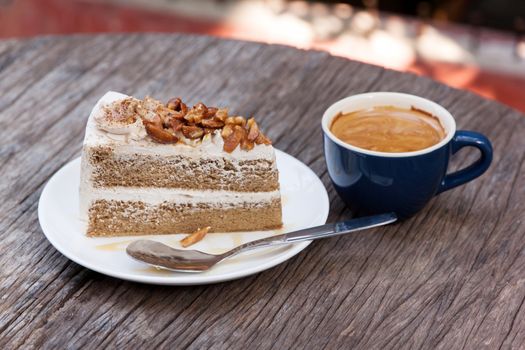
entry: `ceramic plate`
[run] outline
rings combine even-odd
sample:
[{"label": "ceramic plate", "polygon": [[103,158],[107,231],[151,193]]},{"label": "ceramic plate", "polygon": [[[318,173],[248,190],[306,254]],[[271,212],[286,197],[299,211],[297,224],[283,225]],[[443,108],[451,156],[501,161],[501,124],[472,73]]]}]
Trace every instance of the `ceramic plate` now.
[{"label": "ceramic plate", "polygon": [[[114,277],[132,281],[155,284],[174,285],[191,285],[221,282],[251,275],[270,268],[292,257],[307,247],[310,241],[302,242],[284,246],[267,248],[246,252],[226,260],[204,273],[181,273],[155,269],[132,259],[126,255],[125,248],[133,239],[146,238],[159,241],[180,249],[179,240],[185,235],[179,234],[129,237],[91,238],[84,235],[85,224],[79,220],[78,204],[80,167],[80,157],[63,166],[48,182],[39,199],[38,215],[41,227],[49,242],[59,251],[73,261],[89,269]],[[226,233],[215,233],[207,235],[204,239],[190,248],[212,253],[219,253],[249,241],[273,235],[324,224],[329,213],[329,200],[326,190],[318,177],[304,164],[286,153],[276,150],[277,164],[279,171],[283,210],[283,228],[271,231]]]}]

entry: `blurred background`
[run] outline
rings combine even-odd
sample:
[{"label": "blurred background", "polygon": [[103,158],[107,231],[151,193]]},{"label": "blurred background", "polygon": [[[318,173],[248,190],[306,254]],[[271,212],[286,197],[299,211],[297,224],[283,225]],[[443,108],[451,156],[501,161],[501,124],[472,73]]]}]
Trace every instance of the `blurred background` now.
[{"label": "blurred background", "polygon": [[458,88],[467,89],[511,106],[525,113],[525,0],[362,0],[338,1],[225,0],[0,0],[0,39],[26,37],[47,34],[118,32],[181,32],[207,34],[217,36],[270,43],[279,43],[307,49],[325,50],[333,54],[397,70],[428,76]]}]

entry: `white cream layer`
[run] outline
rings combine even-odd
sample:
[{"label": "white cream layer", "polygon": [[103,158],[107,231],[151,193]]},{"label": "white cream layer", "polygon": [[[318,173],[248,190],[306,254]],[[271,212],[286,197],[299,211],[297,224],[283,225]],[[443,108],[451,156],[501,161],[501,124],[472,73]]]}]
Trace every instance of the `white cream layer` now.
[{"label": "white cream layer", "polygon": [[193,190],[183,189],[128,187],[118,187],[92,188],[85,192],[85,200],[89,202],[96,200],[111,200],[134,201],[140,201],[147,204],[156,205],[164,202],[185,203],[215,203],[219,204],[226,203],[237,204],[267,202],[280,198],[280,194],[279,190],[267,192],[239,192],[219,190]]},{"label": "white cream layer", "polygon": [[252,150],[248,151],[242,150],[238,147],[231,153],[223,152],[223,139],[217,131],[212,137],[208,136],[204,138],[202,142],[197,142],[188,140],[188,144],[162,144],[154,142],[146,138],[138,140],[123,135],[111,134],[98,128],[95,119],[103,113],[103,107],[115,101],[127,98],[128,95],[110,91],[105,94],[97,103],[90,114],[86,128],[86,133],[84,141],[84,146],[90,147],[99,146],[113,146],[115,154],[127,154],[131,153],[162,156],[181,155],[186,157],[203,158],[223,158],[235,160],[258,160],[262,159],[267,160],[274,161],[275,157],[274,148],[270,145],[256,145]]}]

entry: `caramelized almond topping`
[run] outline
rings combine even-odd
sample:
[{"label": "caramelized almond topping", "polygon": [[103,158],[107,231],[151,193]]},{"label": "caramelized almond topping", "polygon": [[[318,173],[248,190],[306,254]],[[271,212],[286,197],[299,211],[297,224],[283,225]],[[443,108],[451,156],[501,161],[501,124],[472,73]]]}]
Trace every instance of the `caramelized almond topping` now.
[{"label": "caramelized almond topping", "polygon": [[132,124],[140,118],[144,125],[147,133],[153,141],[161,143],[177,143],[180,137],[195,140],[202,139],[205,135],[212,134],[218,135],[219,130],[224,142],[223,149],[227,152],[233,152],[238,146],[243,150],[248,151],[253,149],[258,144],[270,145],[271,141],[261,132],[254,118],[247,119],[242,116],[229,116],[227,108],[207,107],[202,101],[190,108],[178,97],[170,99],[165,104],[148,96],[142,100],[130,98],[119,101],[106,110],[106,114],[110,113],[112,120],[116,120],[121,124]]},{"label": "caramelized almond topping", "polygon": [[204,134],[204,130],[197,126],[193,126],[185,125],[183,126],[182,127],[182,132],[184,136],[190,139],[196,139],[201,138]]},{"label": "caramelized almond topping", "polygon": [[180,241],[181,245],[186,248],[187,247],[192,245],[200,241],[204,238],[211,228],[211,227],[208,226],[198,230],[187,236]]}]

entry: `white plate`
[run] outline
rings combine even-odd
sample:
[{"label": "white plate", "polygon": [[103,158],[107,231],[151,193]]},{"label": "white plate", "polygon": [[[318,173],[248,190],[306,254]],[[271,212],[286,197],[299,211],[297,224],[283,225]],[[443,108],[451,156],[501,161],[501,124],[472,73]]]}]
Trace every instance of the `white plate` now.
[{"label": "white plate", "polygon": [[[179,241],[184,235],[163,235],[132,237],[90,238],[82,234],[86,223],[80,222],[78,210],[79,196],[80,157],[63,166],[48,182],[39,199],[38,215],[41,227],[49,242],[66,257],[87,268],[107,275],[127,280],[146,283],[170,285],[191,285],[212,283],[230,280],[250,275],[270,268],[292,257],[307,247],[311,241],[302,242],[279,247],[266,248],[247,252],[226,260],[208,271],[201,273],[180,273],[156,269],[140,262],[135,261],[126,255],[125,248],[132,240],[143,238],[153,239],[175,247],[180,248]],[[191,247],[205,252],[218,253],[249,241],[273,235],[324,224],[328,216],[329,202],[327,192],[319,178],[304,164],[286,153],[276,150],[277,166],[279,170],[283,210],[283,228],[279,230],[255,232],[217,233],[207,235],[204,240]]]}]

